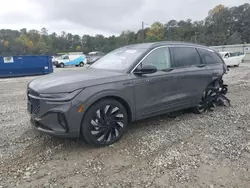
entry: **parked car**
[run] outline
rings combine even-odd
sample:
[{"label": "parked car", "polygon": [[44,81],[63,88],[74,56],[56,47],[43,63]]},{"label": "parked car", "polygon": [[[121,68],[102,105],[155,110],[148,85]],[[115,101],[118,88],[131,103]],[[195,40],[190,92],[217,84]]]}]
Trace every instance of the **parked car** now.
[{"label": "parked car", "polygon": [[87,64],[92,64],[98,60],[105,55],[103,52],[95,51],[96,52],[92,52],[88,53],[87,58]]},{"label": "parked car", "polygon": [[64,72],[56,73],[52,75],[40,77],[30,82],[27,87],[28,103],[28,110],[31,116],[31,121],[35,128],[43,132],[53,135],[65,137],[79,137],[84,139],[88,143],[97,146],[106,146],[118,141],[126,130],[130,122],[166,113],[183,109],[192,108],[195,113],[202,113],[214,108],[213,98],[215,94],[212,89],[216,87],[217,80],[219,82],[226,71],[226,66],[219,54],[213,50],[207,47],[193,44],[183,43],[158,42],[156,43],[149,43],[127,46],[114,50],[87,68],[81,71]]},{"label": "parked car", "polygon": [[238,67],[242,62],[245,56],[245,54],[240,52],[219,52],[220,54],[227,66],[234,66]]},{"label": "parked car", "polygon": [[78,66],[83,67],[87,62],[86,56],[82,54],[67,54],[63,55],[53,59],[53,63],[57,68],[61,67],[59,68],[64,68],[66,66]]}]

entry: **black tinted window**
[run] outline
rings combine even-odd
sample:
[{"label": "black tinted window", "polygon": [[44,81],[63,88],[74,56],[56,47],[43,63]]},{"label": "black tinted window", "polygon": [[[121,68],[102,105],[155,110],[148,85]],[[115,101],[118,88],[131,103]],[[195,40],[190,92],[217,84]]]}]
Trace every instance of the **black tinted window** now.
[{"label": "black tinted window", "polygon": [[201,55],[207,64],[223,63],[223,62],[216,53],[212,50],[203,49],[199,49],[199,51]]},{"label": "black tinted window", "polygon": [[165,48],[160,48],[155,50],[152,52],[143,60],[142,65],[148,65],[150,64],[156,66],[157,70],[161,70],[171,68],[170,55],[169,49],[164,47]]},{"label": "black tinted window", "polygon": [[179,67],[195,65],[201,64],[201,59],[196,49],[192,47],[173,47],[172,49],[175,60],[175,67]]}]

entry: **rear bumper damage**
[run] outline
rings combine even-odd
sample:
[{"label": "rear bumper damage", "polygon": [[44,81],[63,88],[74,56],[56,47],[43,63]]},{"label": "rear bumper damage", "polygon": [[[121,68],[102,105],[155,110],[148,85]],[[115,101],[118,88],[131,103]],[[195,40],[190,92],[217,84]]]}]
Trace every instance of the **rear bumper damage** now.
[{"label": "rear bumper damage", "polygon": [[216,92],[216,97],[214,99],[217,106],[224,106],[228,107],[231,106],[230,101],[225,95],[227,94],[228,90],[228,85],[224,84],[223,78],[220,79],[215,82],[214,92]]}]

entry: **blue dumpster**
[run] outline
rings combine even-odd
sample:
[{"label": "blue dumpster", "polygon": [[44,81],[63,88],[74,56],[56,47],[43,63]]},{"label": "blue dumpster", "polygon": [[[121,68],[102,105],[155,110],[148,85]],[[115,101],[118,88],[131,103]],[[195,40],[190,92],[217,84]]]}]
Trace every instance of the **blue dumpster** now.
[{"label": "blue dumpster", "polygon": [[52,60],[52,56],[21,56],[1,57],[0,55],[0,77],[7,77],[26,76],[39,75],[48,74],[53,72]]}]

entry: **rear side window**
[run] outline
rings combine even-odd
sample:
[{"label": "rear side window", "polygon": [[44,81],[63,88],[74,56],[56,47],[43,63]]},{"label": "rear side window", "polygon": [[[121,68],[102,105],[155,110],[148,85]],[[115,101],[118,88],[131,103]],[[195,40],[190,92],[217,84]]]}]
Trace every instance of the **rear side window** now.
[{"label": "rear side window", "polygon": [[199,52],[207,64],[210,64],[223,63],[223,62],[219,56],[212,50],[203,49],[199,49],[198,48]]},{"label": "rear side window", "polygon": [[174,66],[177,67],[185,67],[194,65],[198,65],[201,64],[201,60],[200,56],[195,48],[191,47],[173,47],[171,48],[174,56],[175,62]]}]

